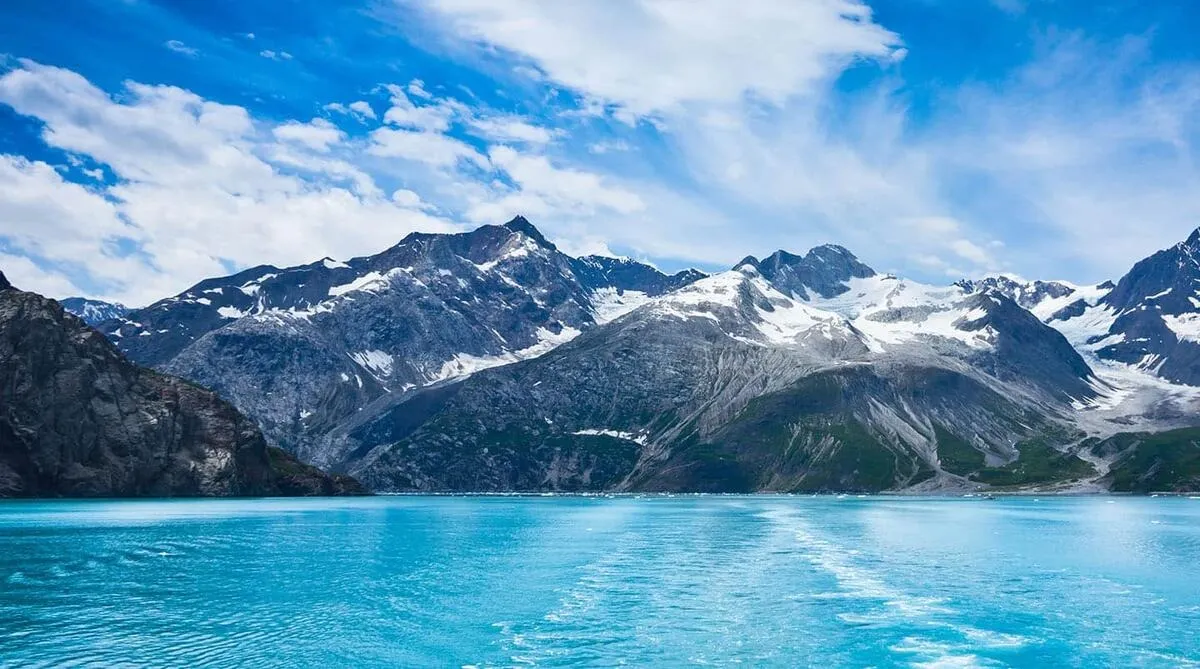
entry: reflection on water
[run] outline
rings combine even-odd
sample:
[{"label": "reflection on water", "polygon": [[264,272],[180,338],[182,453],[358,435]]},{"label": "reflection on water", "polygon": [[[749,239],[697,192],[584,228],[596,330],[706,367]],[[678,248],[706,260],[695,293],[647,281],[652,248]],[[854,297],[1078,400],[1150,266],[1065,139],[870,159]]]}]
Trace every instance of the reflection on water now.
[{"label": "reflection on water", "polygon": [[0,664],[60,666],[66,664],[208,666],[503,666],[741,664],[756,666],[1193,666],[1200,657],[1200,500],[1120,498],[1001,500],[764,497],[526,498],[397,497],[362,499],[0,503]]}]

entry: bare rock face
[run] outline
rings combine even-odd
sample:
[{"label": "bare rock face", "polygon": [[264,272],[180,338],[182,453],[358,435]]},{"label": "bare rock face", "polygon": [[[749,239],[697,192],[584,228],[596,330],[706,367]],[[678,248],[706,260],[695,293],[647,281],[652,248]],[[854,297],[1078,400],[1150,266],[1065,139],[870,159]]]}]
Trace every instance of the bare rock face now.
[{"label": "bare rock face", "polygon": [[15,289],[0,273],[0,496],[200,496],[341,494],[362,491],[357,482],[347,477],[330,477],[276,449],[269,449],[258,427],[213,392],[183,380],[133,365],[101,334],[48,298]]}]

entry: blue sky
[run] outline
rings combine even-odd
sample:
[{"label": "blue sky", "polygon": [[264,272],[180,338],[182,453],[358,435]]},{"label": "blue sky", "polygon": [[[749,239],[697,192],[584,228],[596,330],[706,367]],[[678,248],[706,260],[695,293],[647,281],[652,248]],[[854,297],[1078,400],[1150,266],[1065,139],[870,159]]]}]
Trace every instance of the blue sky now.
[{"label": "blue sky", "polygon": [[723,269],[745,255],[840,242],[877,269],[936,283],[999,272],[1088,283],[1118,277],[1134,260],[1182,239],[1200,223],[1200,170],[1194,158],[1200,131],[1200,10],[1186,0],[1149,3],[1030,0],[806,0],[802,2],[699,0],[538,0],[316,1],[8,0],[0,15],[0,267],[16,285],[55,296],[80,294],[140,304],[180,291],[202,278],[257,264],[286,265],[379,252],[412,230],[455,231],[524,214],[569,252],[621,253],[668,268]]}]

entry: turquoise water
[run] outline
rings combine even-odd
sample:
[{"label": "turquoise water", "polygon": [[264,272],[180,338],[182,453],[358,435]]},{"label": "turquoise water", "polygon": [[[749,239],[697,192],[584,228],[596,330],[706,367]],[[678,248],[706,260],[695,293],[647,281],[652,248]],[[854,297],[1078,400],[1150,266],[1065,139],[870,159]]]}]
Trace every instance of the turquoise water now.
[{"label": "turquoise water", "polygon": [[363,499],[0,503],[0,665],[273,666],[670,666],[696,664],[767,666],[1188,666],[1200,663],[1200,500],[1163,498],[949,499],[749,497],[541,498],[388,497]]}]

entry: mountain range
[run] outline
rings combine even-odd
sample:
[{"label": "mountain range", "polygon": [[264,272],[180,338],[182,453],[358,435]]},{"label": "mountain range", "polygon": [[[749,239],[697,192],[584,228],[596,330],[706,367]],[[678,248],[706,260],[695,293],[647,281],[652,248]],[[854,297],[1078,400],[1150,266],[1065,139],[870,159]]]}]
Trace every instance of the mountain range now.
[{"label": "mountain range", "polygon": [[459,234],[412,234],[380,254],[342,261],[327,258],[291,269],[263,266],[204,281],[178,295],[116,315],[97,326],[131,360],[210,388],[252,419],[270,442],[315,465],[353,474],[373,489],[388,491],[703,491],[966,490],[1029,487],[1075,490],[1184,490],[1200,484],[1200,450],[1193,427],[1200,424],[1200,292],[1200,233],[1135,265],[1121,281],[1091,286],[996,277],[935,287],[876,272],[840,245],[823,245],[801,255],[780,251],[711,276],[694,270],[668,275],[640,262],[598,256],[570,257],[521,216],[506,223]]}]

